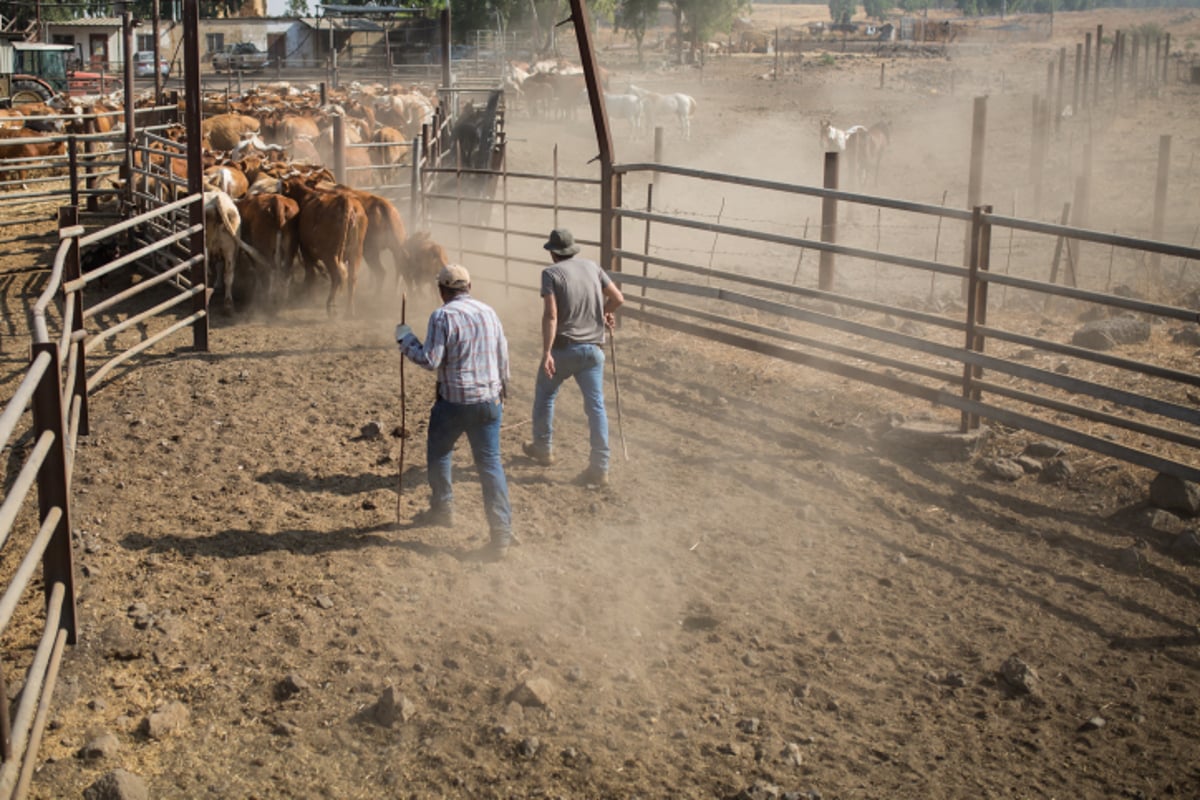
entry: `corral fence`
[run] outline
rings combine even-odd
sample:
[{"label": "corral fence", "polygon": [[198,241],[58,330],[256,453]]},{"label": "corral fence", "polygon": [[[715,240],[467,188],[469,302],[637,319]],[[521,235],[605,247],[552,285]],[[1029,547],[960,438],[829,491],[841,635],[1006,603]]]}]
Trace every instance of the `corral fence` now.
[{"label": "corral fence", "polygon": [[[809,367],[958,411],[961,431],[977,429],[985,418],[1004,428],[1021,429],[1188,481],[1200,481],[1200,409],[1186,398],[1200,386],[1188,345],[1177,355],[1153,338],[1174,325],[1176,338],[1200,321],[1196,309],[1145,298],[1121,285],[1144,280],[1157,287],[1177,263],[1180,279],[1200,249],[999,214],[983,203],[969,211],[837,190],[838,155],[826,154],[826,186],[805,186],[654,163],[617,164],[610,262],[626,294],[626,317]],[[499,182],[496,196],[440,195],[429,225],[464,259],[511,290],[535,292],[547,258],[540,246],[550,229],[564,224],[579,233],[604,230],[597,177],[559,175],[556,156],[553,175],[471,170]],[[754,217],[718,213],[716,221],[654,199],[665,186],[673,198],[735,196],[758,210]],[[1045,331],[1049,319],[1079,327],[1068,338]],[[476,222],[466,222],[459,210],[467,205],[482,209]],[[958,243],[928,257],[929,240]],[[576,238],[604,252],[604,236]]]},{"label": "corral fence", "polygon": [[[0,416],[0,448],[25,453],[0,505],[0,544],[20,562],[9,573],[0,605],[0,635],[10,633],[15,625],[42,625],[37,647],[30,656],[10,651],[0,678],[0,692],[8,682],[10,666],[24,670],[20,693],[12,712],[0,715],[0,797],[23,797],[29,789],[65,645],[75,641],[76,627],[71,540],[71,486],[77,439],[88,432],[87,395],[118,365],[205,318],[203,226],[195,223],[182,235],[199,237],[200,250],[182,259],[172,249],[178,238],[166,237],[112,258],[85,273],[81,265],[88,248],[105,246],[121,235],[155,223],[179,211],[195,213],[203,198],[194,194],[89,234],[79,223],[78,206],[66,206],[59,211],[59,243],[45,288],[31,311],[33,339],[30,367]],[[155,256],[164,266],[157,274],[86,306],[84,291],[134,263]],[[40,564],[45,615],[31,620],[31,603],[21,604],[33,586]],[[149,326],[153,319],[161,323],[157,332],[142,332],[122,346],[112,347],[126,330]],[[34,519],[20,513],[36,486],[38,511]],[[194,326],[198,347],[207,328]],[[185,276],[191,278],[191,286],[171,285]],[[191,300],[191,307],[182,313],[172,311]],[[124,311],[119,318],[108,316],[118,306]],[[139,300],[149,307],[136,310]]]}]

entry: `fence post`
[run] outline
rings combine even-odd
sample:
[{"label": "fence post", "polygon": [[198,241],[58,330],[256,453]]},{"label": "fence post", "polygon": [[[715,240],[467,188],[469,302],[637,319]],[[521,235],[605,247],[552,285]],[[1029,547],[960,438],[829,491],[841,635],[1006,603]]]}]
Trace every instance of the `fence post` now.
[{"label": "fence post", "polygon": [[[973,208],[971,230],[971,255],[968,276],[969,291],[967,297],[966,338],[965,349],[971,352],[984,352],[986,338],[978,332],[978,328],[986,325],[987,295],[987,280],[981,280],[980,273],[987,271],[990,261],[990,244],[991,226],[984,218],[984,214],[991,214],[992,206],[977,206]],[[963,374],[962,397],[966,400],[977,402],[982,398],[977,382],[982,378],[982,367],[969,363],[964,363]],[[978,414],[964,410],[961,414],[960,430],[964,433],[979,427],[980,419]]]},{"label": "fence post", "polygon": [[[969,179],[967,192],[968,208],[976,208],[979,204],[982,194],[982,190],[987,114],[987,96],[981,96],[974,99]],[[969,264],[973,251],[972,230],[966,234],[964,245],[964,265]],[[968,291],[968,283],[964,280],[962,289],[964,300]]]},{"label": "fence post", "polygon": [[503,154],[501,183],[502,205],[502,243],[504,270],[504,277],[506,294],[510,293],[511,287],[510,273],[509,232],[508,176],[507,149],[506,147]]},{"label": "fence post", "polygon": [[1079,80],[1082,76],[1082,65],[1084,65],[1084,47],[1080,42],[1075,42],[1075,83],[1074,88],[1070,94],[1070,108],[1073,114],[1079,114]]},{"label": "fence post", "polygon": [[341,114],[334,114],[333,119],[333,149],[334,171],[335,180],[340,184],[346,184],[346,175],[345,138],[344,119]]},{"label": "fence post", "polygon": [[1082,80],[1082,92],[1080,96],[1080,104],[1076,110],[1080,111],[1084,108],[1088,107],[1088,99],[1090,71],[1091,67],[1092,43],[1092,32],[1087,32],[1085,36],[1084,51],[1084,56],[1081,76]]},{"label": "fence post", "polygon": [[68,165],[70,190],[70,205],[77,209],[79,204],[78,173],[78,143],[76,135],[70,135],[67,142],[68,156]]},{"label": "fence post", "polygon": [[1095,69],[1093,85],[1093,89],[1092,106],[1098,106],[1100,94],[1100,80],[1102,61],[1101,57],[1103,26],[1097,25],[1095,37],[1096,48],[1095,53]]},{"label": "fence post", "polygon": [[[821,243],[837,243],[837,199],[827,196],[822,198],[821,217]],[[818,288],[822,291],[832,291],[835,277],[835,253],[822,249],[819,260],[819,277]],[[838,187],[839,158],[836,152],[825,153],[823,183],[824,189],[837,191]]]},{"label": "fence post", "polygon": [[420,170],[420,163],[423,156],[420,136],[414,136],[410,151],[411,167],[409,225],[416,226],[421,217],[419,212],[420,208],[421,189]]},{"label": "fence post", "polygon": [[[188,248],[194,256],[202,256],[192,268],[190,278],[193,286],[202,286],[206,289],[193,296],[193,313],[202,315],[193,324],[193,347],[200,352],[208,351],[208,335],[209,331],[206,239],[204,229],[204,210],[202,202],[203,180],[203,165],[200,130],[200,102],[187,102],[185,110],[188,194],[200,196],[188,206],[189,227],[199,226],[199,230],[191,235]],[[185,98],[200,98],[199,9],[198,0],[184,0]]]},{"label": "fence post", "polygon": [[1165,33],[1165,40],[1163,53],[1162,70],[1162,77],[1161,81],[1163,84],[1167,83],[1169,77],[1168,72],[1171,36],[1170,32]]},{"label": "fence post", "polygon": [[61,367],[57,345],[53,343],[33,343],[30,358],[35,359],[43,352],[50,354],[51,364],[34,391],[33,408],[34,442],[49,430],[55,438],[37,474],[39,520],[43,525],[54,508],[62,509],[43,557],[43,587],[48,604],[55,583],[63,583],[65,591],[59,628],[67,631],[68,643],[74,644],[76,637],[76,617],[72,554],[70,538],[70,509],[66,455],[66,438],[60,381]]},{"label": "fence post", "polygon": [[1054,114],[1055,118],[1054,123],[1055,134],[1059,133],[1061,127],[1062,113],[1064,109],[1064,99],[1065,77],[1066,51],[1066,47],[1061,47],[1058,60],[1058,68],[1055,105]]},{"label": "fence post", "polygon": [[[1161,241],[1164,234],[1170,159],[1171,142],[1172,138],[1170,134],[1160,136],[1159,143],[1157,172],[1151,237],[1157,241]],[[1152,253],[1150,259],[1150,267],[1156,276],[1161,262],[1161,253]]]},{"label": "fence post", "polygon": [[[75,374],[75,385],[68,388],[70,395],[80,397],[79,435],[87,435],[89,431],[85,341],[83,335],[84,289],[79,289],[74,294],[75,311],[72,324],[73,346],[76,350],[77,367]],[[64,265],[64,282],[78,279],[82,275],[79,237],[71,238],[71,244]],[[58,227],[60,231],[80,224],[78,206],[74,204],[59,208],[58,217]],[[71,297],[63,297],[64,314]]]},{"label": "fence post", "polygon": [[1142,37],[1138,34],[1134,34],[1132,41],[1133,42],[1130,69],[1130,81],[1131,93],[1136,105],[1136,99],[1139,93],[1139,87],[1138,83],[1139,77],[1138,65],[1139,57],[1139,49]]}]

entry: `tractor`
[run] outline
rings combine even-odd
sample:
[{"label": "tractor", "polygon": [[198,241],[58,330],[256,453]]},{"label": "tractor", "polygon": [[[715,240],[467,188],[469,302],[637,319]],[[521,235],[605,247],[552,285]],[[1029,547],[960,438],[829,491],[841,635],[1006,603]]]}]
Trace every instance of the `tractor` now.
[{"label": "tractor", "polygon": [[57,94],[79,95],[120,89],[122,85],[120,81],[98,73],[71,71],[67,70],[67,59],[74,49],[72,45],[0,40],[0,105],[14,105],[47,101]]}]

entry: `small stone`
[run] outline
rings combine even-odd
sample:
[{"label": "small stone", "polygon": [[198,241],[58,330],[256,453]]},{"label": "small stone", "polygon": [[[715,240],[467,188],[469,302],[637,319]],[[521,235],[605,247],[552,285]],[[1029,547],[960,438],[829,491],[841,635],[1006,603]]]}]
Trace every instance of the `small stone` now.
[{"label": "small stone", "polygon": [[1200,562],[1200,540],[1195,532],[1185,532],[1178,535],[1170,546],[1170,554],[1182,562]]},{"label": "small stone", "polygon": [[272,729],[272,733],[276,735],[291,737],[298,735],[302,732],[300,727],[292,723],[284,721],[280,721],[275,723]]},{"label": "small stone", "polygon": [[576,665],[569,668],[564,676],[567,681],[571,683],[577,683],[583,679],[583,672],[581,667]]},{"label": "small stone", "polygon": [[760,719],[751,717],[739,720],[736,727],[743,732],[749,734],[755,734],[759,732],[760,724]]},{"label": "small stone", "polygon": [[744,665],[748,667],[757,667],[760,663],[760,661],[756,655],[752,652],[747,652],[742,656],[741,660]]},{"label": "small stone", "polygon": [[1027,455],[1021,455],[1013,459],[1027,474],[1035,474],[1043,471],[1043,463],[1039,460]]},{"label": "small stone", "polygon": [[1039,459],[1057,458],[1064,455],[1066,451],[1064,446],[1049,440],[1041,440],[1036,442],[1031,443],[1025,447],[1022,454],[1028,456]]},{"label": "small stone", "polygon": [[1082,732],[1098,730],[1106,725],[1106,720],[1102,717],[1097,715],[1089,719],[1080,726],[1078,730]]},{"label": "small stone", "polygon": [[1140,574],[1147,564],[1146,558],[1138,548],[1134,547],[1129,547],[1123,549],[1116,554],[1114,567],[1118,570],[1125,573],[1136,575]]},{"label": "small stone", "polygon": [[1074,469],[1068,460],[1057,458],[1047,462],[1039,476],[1039,481],[1045,483],[1060,483],[1066,481],[1074,475]]},{"label": "small stone", "polygon": [[386,727],[392,727],[397,721],[407,722],[415,716],[416,710],[415,705],[403,695],[397,695],[395,688],[389,685],[383,692],[372,709],[372,716],[378,723]]},{"label": "small stone", "polygon": [[943,685],[955,688],[961,688],[966,686],[966,679],[962,672],[955,671],[948,671],[941,682]]},{"label": "small stone", "polygon": [[982,465],[985,472],[992,477],[1005,481],[1016,481],[1026,474],[1024,469],[1012,459],[1004,458],[992,458],[984,461]]},{"label": "small stone", "polygon": [[320,608],[324,610],[328,610],[333,608],[334,604],[333,600],[329,596],[321,594],[323,595],[317,595],[314,600],[315,604]]},{"label": "small stone", "polygon": [[783,749],[781,753],[781,757],[786,764],[796,767],[801,767],[803,763],[803,758],[801,750],[798,744],[794,742],[788,742]]},{"label": "small stone", "polygon": [[550,681],[544,678],[535,678],[526,681],[516,687],[509,693],[508,702],[515,702],[523,707],[547,707],[554,694],[554,686]]},{"label": "small stone", "polygon": [[83,795],[84,800],[148,800],[149,796],[148,788],[144,780],[139,776],[122,769],[115,769],[102,776],[84,790]]},{"label": "small stone", "polygon": [[1200,515],[1200,485],[1165,473],[1159,473],[1151,483],[1150,492],[1150,502],[1153,506],[1180,514],[1187,517],[1195,517]]},{"label": "small stone", "polygon": [[190,716],[190,711],[186,705],[177,701],[171,701],[148,715],[142,722],[141,729],[150,739],[161,739],[181,729],[188,723]]},{"label": "small stone", "polygon": [[846,635],[840,630],[836,629],[831,631],[827,636],[827,641],[840,644],[846,642]]},{"label": "small stone", "polygon": [[369,499],[364,499],[361,504],[361,509],[367,511],[374,510],[378,507],[375,502]]},{"label": "small stone", "polygon": [[79,758],[87,760],[107,758],[116,754],[120,748],[120,742],[115,734],[106,731],[97,735],[87,742],[77,753]]},{"label": "small stone", "polygon": [[1030,694],[1034,693],[1038,678],[1036,671],[1016,656],[1012,655],[1000,666],[1000,674],[1009,686],[1022,693]]},{"label": "small stone", "polygon": [[296,674],[289,674],[276,685],[275,695],[277,700],[285,700],[308,689],[309,685],[303,678]]},{"label": "small stone", "polygon": [[740,754],[740,747],[735,743],[725,743],[720,745],[716,748],[717,752],[724,755],[736,756]]},{"label": "small stone", "polygon": [[522,740],[517,746],[517,754],[524,758],[534,758],[540,749],[540,740],[536,737],[529,737]]}]

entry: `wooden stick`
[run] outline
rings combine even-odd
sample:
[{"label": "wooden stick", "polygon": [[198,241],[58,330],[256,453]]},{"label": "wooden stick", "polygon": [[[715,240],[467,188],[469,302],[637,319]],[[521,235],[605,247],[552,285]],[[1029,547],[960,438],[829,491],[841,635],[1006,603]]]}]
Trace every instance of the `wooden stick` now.
[{"label": "wooden stick", "polygon": [[[800,249],[795,272],[792,281],[792,285],[795,286],[799,276],[805,248]],[[810,218],[806,218],[803,234],[801,238],[807,239],[808,230]]]},{"label": "wooden stick", "polygon": [[[708,264],[708,272],[706,278],[706,286],[711,286],[711,278],[715,253],[719,238],[719,233],[714,233],[714,237],[710,252]],[[725,197],[722,197],[721,204],[717,217],[716,224],[720,225],[722,220],[725,203]]]},{"label": "wooden stick", "polygon": [[628,452],[623,428],[622,413],[617,367],[617,357],[615,337],[615,328],[609,328],[614,392],[617,414],[617,425],[622,448],[623,456],[625,462],[629,460]]},{"label": "wooden stick", "polygon": [[[398,526],[401,520],[401,502],[403,487],[403,473],[405,457],[405,446],[408,435],[406,424],[406,391],[404,361],[405,363],[404,353],[400,355],[400,394],[401,406],[400,447],[398,466],[396,517]],[[406,323],[406,292],[402,292],[401,324]]]},{"label": "wooden stick", "polygon": [[[938,254],[940,243],[940,236],[942,227],[943,217],[939,215],[935,237],[935,246],[933,254],[933,261],[936,262],[938,258]],[[930,277],[929,301],[932,303],[935,297],[935,288],[936,272],[931,272]],[[941,206],[945,208],[948,192],[948,190],[944,190],[942,199]]]}]

